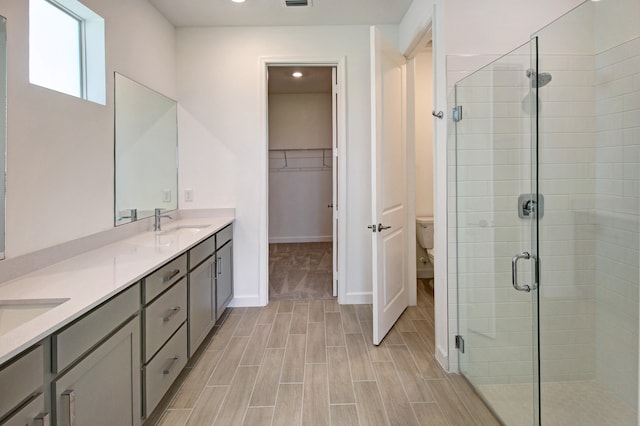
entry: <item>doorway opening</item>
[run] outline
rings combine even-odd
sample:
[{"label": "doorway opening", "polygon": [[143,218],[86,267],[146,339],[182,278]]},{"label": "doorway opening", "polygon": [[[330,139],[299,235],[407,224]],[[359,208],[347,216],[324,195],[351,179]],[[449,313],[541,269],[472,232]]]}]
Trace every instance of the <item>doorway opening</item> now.
[{"label": "doorway opening", "polygon": [[415,166],[415,197],[416,255],[415,260],[418,288],[433,293],[435,252],[434,247],[434,169],[433,120],[431,116],[433,109],[433,65],[432,42],[428,40],[412,59],[413,70],[414,108],[415,115],[414,132]]},{"label": "doorway opening", "polygon": [[332,299],[337,296],[337,100],[336,66],[320,66],[268,65],[268,224],[268,266],[269,300],[307,300]]}]

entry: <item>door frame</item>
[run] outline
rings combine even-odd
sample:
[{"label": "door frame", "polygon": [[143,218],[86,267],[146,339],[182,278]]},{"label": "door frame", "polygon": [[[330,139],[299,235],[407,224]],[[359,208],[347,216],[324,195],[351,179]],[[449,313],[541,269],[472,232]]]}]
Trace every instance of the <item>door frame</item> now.
[{"label": "door frame", "polygon": [[336,67],[337,81],[337,116],[338,122],[337,129],[339,168],[332,173],[338,173],[338,228],[337,232],[339,248],[338,255],[338,276],[333,278],[338,280],[338,303],[343,303],[346,299],[346,227],[345,229],[347,204],[346,165],[346,74],[346,57],[325,58],[311,57],[260,57],[260,105],[263,124],[263,137],[259,147],[263,156],[263,171],[264,183],[261,189],[260,206],[261,217],[259,238],[260,242],[259,253],[260,264],[259,277],[260,286],[259,291],[259,302],[261,306],[266,306],[269,301],[269,207],[269,171],[268,164],[269,160],[268,113],[268,66]]},{"label": "door frame", "polygon": [[[454,372],[458,370],[457,359],[452,336],[457,332],[457,313],[455,303],[455,294],[450,294],[450,290],[455,290],[455,287],[449,288],[449,274],[456,274],[455,268],[449,271],[448,232],[448,184],[447,129],[450,118],[447,101],[446,35],[445,26],[446,19],[444,3],[434,2],[423,7],[417,7],[416,12],[421,15],[419,21],[407,23],[407,32],[401,35],[401,42],[406,57],[411,59],[427,34],[431,32],[433,55],[433,107],[435,111],[443,111],[443,119],[434,119],[433,143],[434,147],[434,247],[437,254],[434,266],[435,354],[437,362],[447,371]],[[455,286],[455,278],[451,285]]]}]

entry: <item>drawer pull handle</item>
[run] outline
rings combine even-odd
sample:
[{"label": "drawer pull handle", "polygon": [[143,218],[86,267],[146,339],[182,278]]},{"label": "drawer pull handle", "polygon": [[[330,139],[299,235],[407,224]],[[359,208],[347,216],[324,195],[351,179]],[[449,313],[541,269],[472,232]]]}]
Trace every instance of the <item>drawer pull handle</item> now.
[{"label": "drawer pull handle", "polygon": [[179,306],[177,306],[170,309],[170,313],[167,316],[163,317],[163,322],[169,322],[177,313],[181,311],[181,307]]},{"label": "drawer pull handle", "polygon": [[34,420],[34,426],[50,426],[50,418],[49,413],[42,413],[35,417]]},{"label": "drawer pull handle", "polygon": [[170,281],[174,278],[180,273],[180,269],[175,269],[168,274],[163,277],[162,282],[165,283],[169,282]]},{"label": "drawer pull handle", "polygon": [[175,356],[171,358],[171,362],[163,371],[163,375],[168,375],[176,364],[180,358],[179,356]]},{"label": "drawer pull handle", "polygon": [[221,257],[217,257],[216,267],[217,271],[217,275],[222,275],[223,272],[222,267],[222,259]]},{"label": "drawer pull handle", "polygon": [[75,390],[67,390],[62,393],[63,403],[64,409],[66,413],[67,426],[75,426]]}]

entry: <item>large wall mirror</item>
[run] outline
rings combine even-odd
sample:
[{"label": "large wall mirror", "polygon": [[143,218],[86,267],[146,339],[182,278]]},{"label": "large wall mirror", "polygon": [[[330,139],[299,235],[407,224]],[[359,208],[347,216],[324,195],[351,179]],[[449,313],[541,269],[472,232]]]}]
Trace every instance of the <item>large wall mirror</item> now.
[{"label": "large wall mirror", "polygon": [[115,226],[152,216],[156,208],[174,210],[178,208],[177,195],[177,102],[120,74],[115,73]]},{"label": "large wall mirror", "polygon": [[0,16],[0,259],[5,259],[5,238],[6,214],[5,210],[6,188],[6,153],[7,131],[7,87],[6,56],[7,44],[6,21],[5,17]]}]

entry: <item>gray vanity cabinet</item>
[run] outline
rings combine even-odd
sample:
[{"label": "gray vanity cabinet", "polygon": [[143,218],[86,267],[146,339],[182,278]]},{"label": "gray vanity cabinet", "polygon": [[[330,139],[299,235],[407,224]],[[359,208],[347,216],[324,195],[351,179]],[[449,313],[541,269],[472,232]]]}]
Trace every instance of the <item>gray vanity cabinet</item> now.
[{"label": "gray vanity cabinet", "polygon": [[216,252],[216,298],[217,302],[216,309],[217,315],[216,320],[220,317],[233,297],[233,244],[231,240],[229,240],[221,247]]},{"label": "gray vanity cabinet", "polygon": [[216,320],[220,317],[233,297],[233,224],[230,224],[216,233],[216,269],[215,273],[216,277],[216,311],[217,313]]},{"label": "gray vanity cabinet", "polygon": [[143,301],[143,324],[142,349],[143,418],[148,417],[187,363],[187,339],[186,326],[188,305],[187,300],[187,255],[184,254],[169,262],[144,278]]},{"label": "gray vanity cabinet", "polygon": [[215,301],[215,279],[214,275],[215,259],[214,255],[215,249],[215,236],[210,238],[194,248],[189,253],[189,264],[190,268],[189,277],[189,356],[192,356],[214,325],[216,320]]},{"label": "gray vanity cabinet", "polygon": [[140,284],[135,284],[129,288],[71,324],[52,335],[52,372],[58,375],[52,380],[52,397],[55,410],[56,425],[61,426],[82,425],[105,426],[117,424],[138,426],[141,422],[140,395]]},{"label": "gray vanity cabinet", "polygon": [[22,426],[27,425],[32,426],[39,425],[46,426],[48,421],[48,414],[46,414],[45,401],[43,393],[44,380],[45,352],[43,346],[39,344],[18,357],[0,369],[0,424]]},{"label": "gray vanity cabinet", "polygon": [[56,418],[58,426],[89,425],[95,426],[126,425],[139,425],[141,421],[140,416],[140,357],[139,353],[140,341],[140,318],[136,316],[73,367],[53,382],[53,392],[56,403]]},{"label": "gray vanity cabinet", "polygon": [[7,419],[1,423],[4,426],[50,426],[50,417],[48,413],[45,413],[45,399],[44,394],[39,394],[38,396]]}]

